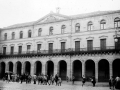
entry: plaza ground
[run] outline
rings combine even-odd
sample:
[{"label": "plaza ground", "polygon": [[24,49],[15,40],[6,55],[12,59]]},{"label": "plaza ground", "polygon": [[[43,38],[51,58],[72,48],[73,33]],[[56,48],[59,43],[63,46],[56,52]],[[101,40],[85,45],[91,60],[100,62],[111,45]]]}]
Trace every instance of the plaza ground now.
[{"label": "plaza ground", "polygon": [[16,82],[12,82],[8,83],[1,81],[0,82],[0,90],[110,90],[108,84],[109,83],[98,83],[97,82],[96,87],[92,87],[92,86],[91,82],[86,82],[85,86],[82,87],[82,85],[81,87],[82,83],[77,81],[73,86],[72,83],[73,82],[68,82],[68,83],[65,81],[62,82],[62,86],[58,86],[52,85],[48,86],[50,85],[43,85],[33,84],[33,82],[30,84],[26,84],[25,82],[21,84]]}]

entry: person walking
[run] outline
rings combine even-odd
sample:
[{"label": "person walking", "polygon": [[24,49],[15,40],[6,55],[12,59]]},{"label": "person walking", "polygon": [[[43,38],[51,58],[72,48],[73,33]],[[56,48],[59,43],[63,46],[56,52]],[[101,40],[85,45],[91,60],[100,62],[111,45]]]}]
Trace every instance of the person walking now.
[{"label": "person walking", "polygon": [[82,81],[82,88],[84,84],[85,84],[86,80],[85,76],[83,74]]}]

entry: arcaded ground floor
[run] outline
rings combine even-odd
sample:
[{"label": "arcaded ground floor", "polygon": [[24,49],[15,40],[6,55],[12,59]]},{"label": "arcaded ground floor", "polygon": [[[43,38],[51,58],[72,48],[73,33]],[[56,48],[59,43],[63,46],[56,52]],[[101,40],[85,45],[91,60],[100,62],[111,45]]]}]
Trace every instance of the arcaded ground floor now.
[{"label": "arcaded ground floor", "polygon": [[30,84],[22,83],[22,84],[14,82],[7,83],[2,81],[0,81],[0,90],[110,90],[108,84],[109,83],[98,83],[97,82],[96,87],[92,87],[92,84],[90,82],[86,82],[85,86],[82,87],[82,83],[79,81],[80,82],[75,82],[74,86],[73,84],[72,86],[72,82],[68,82],[68,84],[66,81],[62,82],[62,85],[60,86],[52,85],[48,86],[50,85],[43,85],[33,84],[33,82]]},{"label": "arcaded ground floor", "polygon": [[88,81],[92,76],[96,76],[95,77],[98,82],[104,82],[108,81],[111,76],[117,77],[115,76],[120,75],[120,55],[118,54],[104,54],[106,55],[100,54],[102,55],[98,54],[100,55],[87,55],[77,56],[79,55],[71,56],[67,55],[61,56],[51,56],[33,57],[16,57],[10,58],[12,57],[6,58],[2,58],[0,61],[0,78],[2,79],[6,71],[10,71],[20,75],[24,73],[27,73],[31,75],[37,75],[41,74],[48,75],[53,75],[53,76],[58,73],[62,80],[65,80],[68,75],[69,79],[73,78],[71,77],[74,76],[76,80],[81,80],[81,79],[84,74]]}]

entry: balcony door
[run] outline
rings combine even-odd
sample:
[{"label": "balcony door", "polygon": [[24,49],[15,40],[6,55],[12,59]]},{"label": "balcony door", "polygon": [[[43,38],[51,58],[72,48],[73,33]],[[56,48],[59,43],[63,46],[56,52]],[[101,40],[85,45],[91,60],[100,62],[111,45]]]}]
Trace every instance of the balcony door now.
[{"label": "balcony door", "polygon": [[22,52],[22,46],[19,46],[18,51],[19,54],[23,53]]},{"label": "balcony door", "polygon": [[11,54],[14,54],[14,46],[11,46]]},{"label": "balcony door", "polygon": [[65,52],[65,42],[61,42],[61,52]]},{"label": "balcony door", "polygon": [[49,43],[49,53],[52,53],[53,51],[53,43]]},{"label": "balcony door", "polygon": [[31,45],[27,45],[27,53],[30,53]]},{"label": "balcony door", "polygon": [[6,47],[3,47],[3,53],[5,56],[6,52]]},{"label": "balcony door", "polygon": [[37,44],[37,52],[40,52],[41,46],[41,44]]},{"label": "balcony door", "polygon": [[87,40],[87,50],[89,51],[93,50],[93,40]]},{"label": "balcony door", "polygon": [[80,41],[75,41],[75,51],[80,51]]},{"label": "balcony door", "polygon": [[106,39],[100,39],[100,46],[101,50],[105,50],[106,48]]}]

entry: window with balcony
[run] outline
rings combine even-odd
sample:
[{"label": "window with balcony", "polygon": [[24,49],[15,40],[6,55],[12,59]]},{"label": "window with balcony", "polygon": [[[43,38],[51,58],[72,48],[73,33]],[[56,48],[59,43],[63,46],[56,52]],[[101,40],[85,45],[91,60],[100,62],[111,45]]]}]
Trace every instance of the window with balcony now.
[{"label": "window with balcony", "polygon": [[87,50],[89,51],[93,50],[93,40],[87,40]]},{"label": "window with balcony", "polygon": [[32,34],[31,30],[29,30],[28,33],[28,38],[31,38]]},{"label": "window with balcony", "polygon": [[19,46],[18,49],[18,53],[21,54],[22,52],[22,46]]},{"label": "window with balcony", "polygon": [[6,52],[6,47],[3,47],[3,53],[5,56]]},{"label": "window with balcony", "polygon": [[14,54],[14,46],[11,46],[11,54]]},{"label": "window with balcony", "polygon": [[78,22],[75,26],[75,32],[80,32],[80,24]]},{"label": "window with balcony", "polygon": [[101,50],[105,50],[106,48],[106,39],[100,39],[100,46]]},{"label": "window with balcony", "polygon": [[75,51],[80,51],[80,41],[75,41]]},{"label": "window with balcony", "polygon": [[20,31],[20,39],[23,38],[23,31]]},{"label": "window with balcony", "polygon": [[62,25],[61,28],[61,34],[64,34],[65,32],[65,30],[66,26],[64,25]]},{"label": "window with balcony", "polygon": [[105,29],[106,21],[104,19],[100,21],[100,28],[101,30]]},{"label": "window with balcony", "polygon": [[49,35],[53,35],[53,27],[50,27],[49,30]]},{"label": "window with balcony", "polygon": [[40,52],[41,48],[41,44],[37,44],[37,52]]},{"label": "window with balcony", "polygon": [[94,30],[93,29],[93,25],[92,21],[89,21],[87,25],[88,29],[88,31]]},{"label": "window with balcony", "polygon": [[114,27],[117,28],[119,27],[120,29],[120,18],[118,17],[117,16],[114,20]]},{"label": "window with balcony", "polygon": [[42,30],[42,28],[39,28],[38,32],[38,36],[41,36]]},{"label": "window with balcony", "polygon": [[15,32],[12,32],[12,39],[15,39]]},{"label": "window with balcony", "polygon": [[50,54],[51,53],[53,52],[53,43],[49,43],[48,47],[49,46],[48,48],[50,49],[48,49]]},{"label": "window with balcony", "polygon": [[61,42],[61,52],[65,52],[65,42]]},{"label": "window with balcony", "polygon": [[5,33],[4,36],[4,40],[7,40],[7,33]]},{"label": "window with balcony", "polygon": [[30,53],[31,45],[27,45],[27,53]]}]

